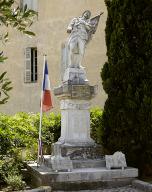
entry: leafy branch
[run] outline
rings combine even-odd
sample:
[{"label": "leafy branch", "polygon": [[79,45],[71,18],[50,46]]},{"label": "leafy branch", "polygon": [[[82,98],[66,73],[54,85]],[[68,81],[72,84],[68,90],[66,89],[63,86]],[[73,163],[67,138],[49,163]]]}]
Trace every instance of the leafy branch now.
[{"label": "leafy branch", "polygon": [[22,10],[19,6],[15,7],[14,6],[14,0],[0,0],[0,25],[3,25],[7,27],[10,26],[17,29],[17,30],[29,35],[36,35],[32,32],[27,30],[33,23],[33,19],[37,14],[38,13],[34,11],[27,8],[27,6],[26,4]]},{"label": "leafy branch", "polygon": [[[0,0],[0,27],[6,27],[6,28],[10,26],[15,29],[16,29],[24,34],[28,35],[29,36],[34,36],[35,34],[35,33],[27,29],[33,24],[34,18],[37,14],[37,12],[27,8],[27,6],[26,4],[22,10],[19,6],[16,6],[15,4],[15,0]],[[6,78],[6,73],[8,72],[2,72],[4,73],[0,74],[0,104],[2,104],[6,103],[9,98],[8,91],[10,91],[12,89],[11,84],[11,80],[10,82],[8,78]],[[8,32],[0,34],[0,42],[5,43],[8,41],[8,36],[9,36]],[[3,52],[1,52],[0,55],[0,63],[2,63],[8,58],[3,55]]]},{"label": "leafy branch", "polygon": [[6,78],[6,76],[7,72],[3,72],[0,76],[0,95],[1,99],[0,100],[0,104],[5,104],[9,98],[8,92],[12,89],[11,84],[11,80],[10,82],[8,78]]}]

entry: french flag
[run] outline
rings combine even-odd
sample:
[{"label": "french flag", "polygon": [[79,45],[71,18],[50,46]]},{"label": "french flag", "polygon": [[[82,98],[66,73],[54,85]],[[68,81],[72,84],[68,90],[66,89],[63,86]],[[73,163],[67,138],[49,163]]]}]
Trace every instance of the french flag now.
[{"label": "french flag", "polygon": [[42,111],[45,112],[49,110],[53,107],[52,102],[51,94],[50,83],[48,72],[47,60],[46,62],[45,60],[44,74],[43,79],[43,83],[42,87],[43,86],[42,101],[41,100],[42,106]]}]

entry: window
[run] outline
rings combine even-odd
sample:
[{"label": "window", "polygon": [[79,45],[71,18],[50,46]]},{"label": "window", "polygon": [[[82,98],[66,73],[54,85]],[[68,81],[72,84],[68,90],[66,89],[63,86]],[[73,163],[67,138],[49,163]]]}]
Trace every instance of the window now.
[{"label": "window", "polygon": [[37,11],[37,0],[21,0],[21,6],[23,9],[26,4],[27,6],[28,9],[33,9],[31,10]]},{"label": "window", "polygon": [[37,82],[37,48],[32,48],[28,47],[27,49],[26,47],[25,58],[25,74],[24,81],[27,83]]}]

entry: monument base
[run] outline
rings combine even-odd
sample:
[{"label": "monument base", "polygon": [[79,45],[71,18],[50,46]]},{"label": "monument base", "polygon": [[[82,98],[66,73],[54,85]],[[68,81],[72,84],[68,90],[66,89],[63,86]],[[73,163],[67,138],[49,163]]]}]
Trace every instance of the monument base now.
[{"label": "monument base", "polygon": [[[77,146],[76,144],[72,145],[73,144],[68,144],[64,143],[66,144],[60,144],[60,150],[61,150],[60,152],[62,157],[70,157],[71,160],[79,160],[94,159],[92,160],[97,159],[102,159],[104,157],[103,152],[103,147],[100,145],[95,144],[89,145],[81,145],[77,143]],[[54,149],[59,142],[55,143],[54,143],[52,147],[53,147],[53,150],[56,156],[56,151]]]},{"label": "monument base", "polygon": [[27,168],[31,177],[33,185],[37,187],[40,186],[51,186],[52,190],[53,191],[60,190],[65,191],[69,191],[76,190],[74,191],[85,190],[92,190],[109,188],[128,185],[129,184],[134,180],[134,178],[138,176],[138,169],[134,168],[130,168],[128,167],[123,170],[121,169],[116,169],[108,170],[104,167],[100,168],[88,168],[74,169],[70,172],[53,172],[52,169],[47,167],[43,165],[39,167],[38,168],[36,163],[32,164],[28,164]]},{"label": "monument base", "polygon": [[[57,142],[52,145],[52,155],[45,155],[44,158],[44,165],[53,169],[54,170],[61,170],[59,171],[68,170],[66,171],[71,170],[78,168],[90,168],[105,167],[106,165],[104,156],[102,155],[103,153],[102,146],[100,145],[95,144],[91,146],[78,146],[74,145],[62,144],[59,142]],[[54,166],[55,161],[56,161],[56,165]]]}]

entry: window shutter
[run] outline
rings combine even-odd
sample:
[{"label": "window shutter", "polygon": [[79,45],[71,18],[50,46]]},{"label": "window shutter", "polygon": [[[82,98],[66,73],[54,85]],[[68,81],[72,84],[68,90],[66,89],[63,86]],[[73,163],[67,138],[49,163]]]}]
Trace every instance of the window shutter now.
[{"label": "window shutter", "polygon": [[25,53],[25,82],[27,83],[31,82],[31,48],[26,48]]},{"label": "window shutter", "polygon": [[32,66],[31,68],[33,68],[32,73],[31,75],[32,79],[31,81],[35,82],[37,80],[36,75],[37,77],[37,49],[36,48],[32,48],[31,52],[32,50],[32,57],[33,55],[32,60],[32,64],[31,62]]}]

